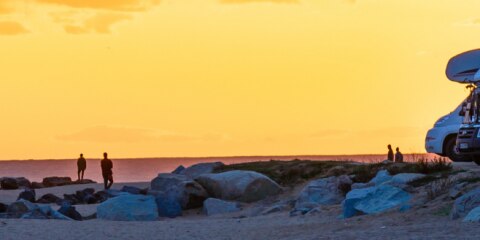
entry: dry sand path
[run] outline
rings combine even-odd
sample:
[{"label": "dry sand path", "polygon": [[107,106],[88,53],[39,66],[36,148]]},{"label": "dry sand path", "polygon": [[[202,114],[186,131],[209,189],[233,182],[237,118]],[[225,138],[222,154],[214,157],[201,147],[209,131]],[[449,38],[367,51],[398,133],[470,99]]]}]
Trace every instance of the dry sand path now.
[{"label": "dry sand path", "polygon": [[363,216],[345,220],[340,220],[336,218],[339,208],[314,216],[289,217],[287,213],[266,216],[236,219],[230,217],[210,218],[198,218],[187,217],[151,222],[112,222],[97,220],[78,222],[51,220],[0,220],[0,239],[6,240],[29,239],[35,240],[44,239],[58,240],[79,239],[114,239],[118,240],[137,239],[203,239],[207,240],[218,239],[300,239],[440,239],[479,239],[480,233],[479,224],[465,223],[450,220],[446,217],[440,217],[424,213],[411,213],[407,214],[397,213],[384,214],[379,216]]}]

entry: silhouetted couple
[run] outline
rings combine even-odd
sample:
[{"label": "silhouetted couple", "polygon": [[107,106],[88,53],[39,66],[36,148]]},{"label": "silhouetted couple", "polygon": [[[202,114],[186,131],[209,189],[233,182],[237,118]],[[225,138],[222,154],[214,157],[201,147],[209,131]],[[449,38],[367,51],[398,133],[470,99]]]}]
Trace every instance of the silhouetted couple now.
[{"label": "silhouetted couple", "polygon": [[[113,167],[113,163],[109,158],[108,160],[108,155],[106,152],[102,155],[104,156],[103,160],[101,160],[101,164],[102,176],[104,180],[104,189],[108,189],[112,186],[113,182],[113,173],[112,169]],[[80,154],[80,158],[77,160],[78,174],[78,181],[83,180],[84,176],[84,173],[86,169],[86,161],[82,154]]]},{"label": "silhouetted couple", "polygon": [[398,146],[396,149],[395,158],[394,156],[392,148],[390,144],[386,147],[388,147],[388,150],[387,159],[391,161],[398,162],[403,162],[403,155],[400,151]]}]

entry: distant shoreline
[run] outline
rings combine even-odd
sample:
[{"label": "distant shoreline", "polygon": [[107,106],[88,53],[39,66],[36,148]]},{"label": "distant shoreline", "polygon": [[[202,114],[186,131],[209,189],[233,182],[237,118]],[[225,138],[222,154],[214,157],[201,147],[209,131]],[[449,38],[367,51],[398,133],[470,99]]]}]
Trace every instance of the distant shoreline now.
[{"label": "distant shoreline", "polygon": [[[313,158],[310,160],[314,160],[320,158],[324,159],[327,158],[346,158],[351,157],[355,158],[364,157],[376,157],[385,156],[386,158],[386,153],[384,154],[342,154],[336,155],[332,154],[326,155],[259,155],[231,156],[214,156],[192,157],[131,157],[111,158],[114,160],[133,160],[137,159],[141,160],[166,159],[171,160],[178,159],[182,159],[186,160],[191,159],[224,159],[226,158],[231,159],[240,158],[238,159],[247,158],[254,158],[267,159],[269,158],[273,160],[296,159],[306,159]],[[17,161],[67,161],[76,160],[76,158],[59,158],[57,159],[54,158],[50,159],[4,159],[0,160],[0,162]],[[403,155],[410,156],[425,156],[436,156],[435,154],[425,153],[406,153]],[[101,160],[101,158],[87,158],[93,160]]]}]

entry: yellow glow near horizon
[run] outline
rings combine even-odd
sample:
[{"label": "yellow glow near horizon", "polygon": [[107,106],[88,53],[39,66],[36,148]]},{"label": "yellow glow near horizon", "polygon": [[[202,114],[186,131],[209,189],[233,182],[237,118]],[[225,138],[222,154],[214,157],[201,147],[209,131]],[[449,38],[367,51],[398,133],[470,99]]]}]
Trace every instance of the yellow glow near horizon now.
[{"label": "yellow glow near horizon", "polygon": [[75,157],[81,151],[88,157],[101,157],[101,152],[108,151],[115,157],[267,155],[346,154],[363,154],[384,153],[388,143],[401,148],[405,152],[423,152],[425,133],[439,117],[453,110],[467,94],[463,86],[446,80],[444,70],[448,59],[455,54],[478,47],[480,24],[475,7],[480,5],[478,1],[456,1],[294,0],[102,0],[5,0],[0,2],[0,100],[2,116],[0,147],[0,159],[55,158]]}]

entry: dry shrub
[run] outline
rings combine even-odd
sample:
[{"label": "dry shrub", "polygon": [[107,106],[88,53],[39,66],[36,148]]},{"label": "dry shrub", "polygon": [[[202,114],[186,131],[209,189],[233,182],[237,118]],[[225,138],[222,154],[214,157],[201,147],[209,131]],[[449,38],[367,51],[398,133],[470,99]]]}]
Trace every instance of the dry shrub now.
[{"label": "dry shrub", "polygon": [[449,178],[442,178],[438,180],[430,183],[430,184],[426,186],[426,191],[428,200],[432,200],[443,194],[447,193],[453,185],[455,183]]}]

